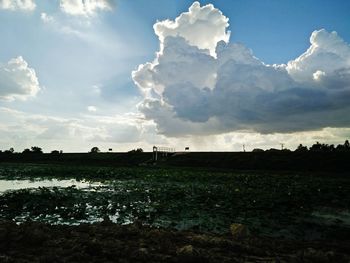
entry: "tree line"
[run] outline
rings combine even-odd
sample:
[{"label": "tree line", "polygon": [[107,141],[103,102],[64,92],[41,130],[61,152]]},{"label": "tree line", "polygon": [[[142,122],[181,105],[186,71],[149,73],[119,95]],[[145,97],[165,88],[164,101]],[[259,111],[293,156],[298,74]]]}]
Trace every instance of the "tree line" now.
[{"label": "tree line", "polygon": [[[350,151],[350,144],[348,140],[347,140],[342,144],[337,144],[339,145],[321,143],[317,142],[308,148],[308,147],[301,144],[293,151],[295,152],[300,152],[298,153],[305,152],[341,152]],[[272,149],[265,150],[257,148],[252,151],[254,152],[272,152],[279,151],[292,152],[291,150],[286,148],[282,149],[281,150],[272,148]]]},{"label": "tree line", "polygon": [[[41,147],[36,146],[32,146],[32,147],[24,149],[21,153],[23,154],[42,154],[44,153]],[[0,150],[0,154],[8,154],[19,153],[21,152],[15,152],[14,148],[12,146],[10,149],[2,151],[3,150]],[[90,151],[88,151],[88,153],[97,154],[95,153],[99,153],[102,151],[97,147],[92,147]],[[138,149],[133,149],[127,152],[130,153],[142,153],[144,149],[140,148],[136,148]],[[61,154],[64,152],[61,150],[54,150],[50,153],[56,155]],[[109,149],[109,152],[113,151],[111,150],[113,149]]]},{"label": "tree line", "polygon": [[[294,151],[299,153],[306,152],[343,152],[350,151],[350,144],[347,139],[343,144],[337,144],[339,145],[321,143],[317,142],[309,147],[302,145],[304,144],[300,144]],[[43,154],[43,149],[37,146],[33,146],[25,149],[20,153],[25,154]],[[282,151],[287,152],[293,152],[286,148],[279,150],[274,148],[266,150],[255,148],[252,152],[278,152]],[[13,147],[9,149],[4,151],[0,150],[0,154],[11,154],[16,153]],[[96,154],[101,152],[98,147],[92,147],[88,153],[92,153]],[[143,153],[143,148],[139,148],[128,151],[128,153]],[[64,152],[61,150],[54,150],[50,153],[54,155],[62,154]]]}]

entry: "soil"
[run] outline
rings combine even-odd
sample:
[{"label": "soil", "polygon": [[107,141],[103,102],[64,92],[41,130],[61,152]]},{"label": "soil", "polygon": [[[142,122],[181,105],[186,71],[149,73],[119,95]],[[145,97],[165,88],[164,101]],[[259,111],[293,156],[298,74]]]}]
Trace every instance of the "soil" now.
[{"label": "soil", "polygon": [[350,262],[350,240],[293,241],[293,240],[253,237],[246,233],[237,237],[230,234],[221,235],[187,231],[181,231],[143,226],[137,222],[130,225],[117,225],[107,220],[101,223],[93,224],[84,224],[76,226],[60,225],[49,225],[37,222],[27,222],[19,225],[10,221],[0,222],[0,262],[132,262],[276,262]]}]

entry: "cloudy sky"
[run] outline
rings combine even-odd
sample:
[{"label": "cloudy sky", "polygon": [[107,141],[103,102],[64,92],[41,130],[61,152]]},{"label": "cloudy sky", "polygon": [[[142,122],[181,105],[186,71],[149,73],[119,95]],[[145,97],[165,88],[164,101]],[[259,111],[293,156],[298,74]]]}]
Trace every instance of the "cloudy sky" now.
[{"label": "cloudy sky", "polygon": [[14,148],[18,151],[36,145],[47,151],[61,149],[66,152],[85,152],[95,145],[104,151],[111,147],[118,152],[140,147],[150,151],[153,145],[169,146],[181,150],[188,145],[192,150],[223,151],[241,150],[244,143],[248,151],[254,148],[279,148],[281,143],[292,150],[300,143],[311,145],[317,141],[338,144],[350,138],[350,2],[339,0],[278,1],[238,0],[189,1],[184,0],[0,0],[0,149]]}]

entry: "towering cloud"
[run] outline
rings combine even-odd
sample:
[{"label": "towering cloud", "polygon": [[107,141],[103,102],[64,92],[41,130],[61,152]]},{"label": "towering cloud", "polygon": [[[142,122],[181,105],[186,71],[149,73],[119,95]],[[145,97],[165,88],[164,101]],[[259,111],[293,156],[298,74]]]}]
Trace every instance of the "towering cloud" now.
[{"label": "towering cloud", "polygon": [[287,68],[288,73],[296,80],[299,81],[309,82],[315,80],[320,81],[332,76],[342,79],[347,74],[349,74],[350,62],[350,47],[344,40],[340,38],[336,32],[332,32],[330,33],[323,29],[322,30],[314,31],[310,38],[311,45],[307,51],[298,58],[288,63]]},{"label": "towering cloud", "polygon": [[0,0],[0,9],[15,10],[33,11],[36,7],[34,0]]},{"label": "towering cloud", "polygon": [[263,133],[289,132],[321,129],[325,127],[348,127],[350,123],[350,99],[350,46],[334,32],[328,32],[323,29],[312,33],[310,40],[311,46],[304,54],[285,65],[267,65],[254,56],[251,50],[241,44],[229,43],[228,20],[219,10],[210,5],[202,6],[196,1],[186,13],[182,14],[173,21],[168,20],[156,23],[153,28],[160,41],[160,50],[153,62],[149,62],[139,66],[132,74],[133,80],[144,95],[144,99],[139,108],[146,118],[155,121],[161,133],[172,136],[178,136],[194,134],[212,134],[245,130]]},{"label": "towering cloud", "polygon": [[35,96],[40,89],[38,80],[34,69],[28,67],[28,63],[20,56],[19,57],[11,59],[8,63],[4,64],[0,64],[0,99],[5,99],[9,100],[18,99],[26,99],[31,96]]},{"label": "towering cloud", "polygon": [[73,15],[79,15],[88,16],[93,15],[98,11],[106,10],[110,10],[112,8],[112,4],[111,0],[60,0],[60,4],[62,11],[68,14]]},{"label": "towering cloud", "polygon": [[188,42],[188,43],[201,49],[208,49],[213,54],[215,54],[216,43],[222,40],[228,42],[231,33],[226,31],[226,29],[229,25],[228,20],[222,13],[211,4],[201,7],[198,2],[194,2],[192,6],[190,7],[188,12],[183,13],[173,21],[169,20],[158,22],[154,25],[154,30],[162,45],[166,37],[171,36],[179,36],[185,38]]}]

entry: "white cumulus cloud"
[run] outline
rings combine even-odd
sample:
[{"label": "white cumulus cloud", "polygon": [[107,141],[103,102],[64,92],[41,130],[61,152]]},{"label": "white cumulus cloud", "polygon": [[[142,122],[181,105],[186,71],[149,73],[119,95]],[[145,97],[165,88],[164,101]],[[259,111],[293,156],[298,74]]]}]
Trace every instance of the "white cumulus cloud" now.
[{"label": "white cumulus cloud", "polygon": [[239,43],[229,43],[228,20],[220,11],[211,5],[202,6],[196,1],[188,10],[173,21],[167,20],[155,23],[154,29],[159,38],[161,47],[154,61],[140,65],[132,74],[133,80],[144,95],[144,100],[140,103],[139,108],[146,118],[155,122],[160,133],[172,136],[179,136],[195,134],[213,134],[237,131],[252,131],[262,133],[273,133],[278,132],[287,133],[308,130],[319,130],[326,127],[350,127],[350,121],[350,52],[350,46],[335,32],[329,32],[323,29],[313,32],[310,39],[311,46],[305,53],[284,65],[268,65],[254,56],[250,49]]},{"label": "white cumulus cloud", "polygon": [[183,13],[173,21],[169,20],[162,21],[155,23],[154,30],[162,45],[166,37],[171,36],[180,36],[187,40],[192,45],[196,46],[201,49],[208,49],[213,55],[215,52],[216,43],[222,40],[228,42],[231,33],[225,29],[229,26],[228,22],[228,18],[223,15],[221,11],[215,8],[211,4],[201,7],[199,2],[194,2],[187,12]]},{"label": "white cumulus cloud", "polygon": [[311,45],[306,52],[296,59],[288,63],[287,68],[288,73],[296,80],[301,81],[312,81],[314,74],[319,75],[334,75],[345,69],[349,69],[350,65],[350,49],[349,44],[344,41],[335,31],[329,32],[324,29],[321,29],[313,32],[310,38]]},{"label": "white cumulus cloud", "polygon": [[60,6],[62,11],[70,15],[90,16],[95,14],[98,11],[111,10],[113,5],[111,0],[60,0]]},{"label": "white cumulus cloud", "polygon": [[5,64],[0,64],[0,99],[12,100],[15,99],[25,99],[32,96],[35,96],[40,89],[39,82],[34,69],[29,67],[27,62],[20,56],[10,60]]},{"label": "white cumulus cloud", "polygon": [[41,13],[40,17],[43,22],[46,23],[53,23],[55,21],[54,17],[47,14],[48,13],[42,12],[44,13]]},{"label": "white cumulus cloud", "polygon": [[10,10],[14,11],[14,10],[33,11],[36,7],[36,5],[34,1],[32,0],[0,0],[0,9]]}]

